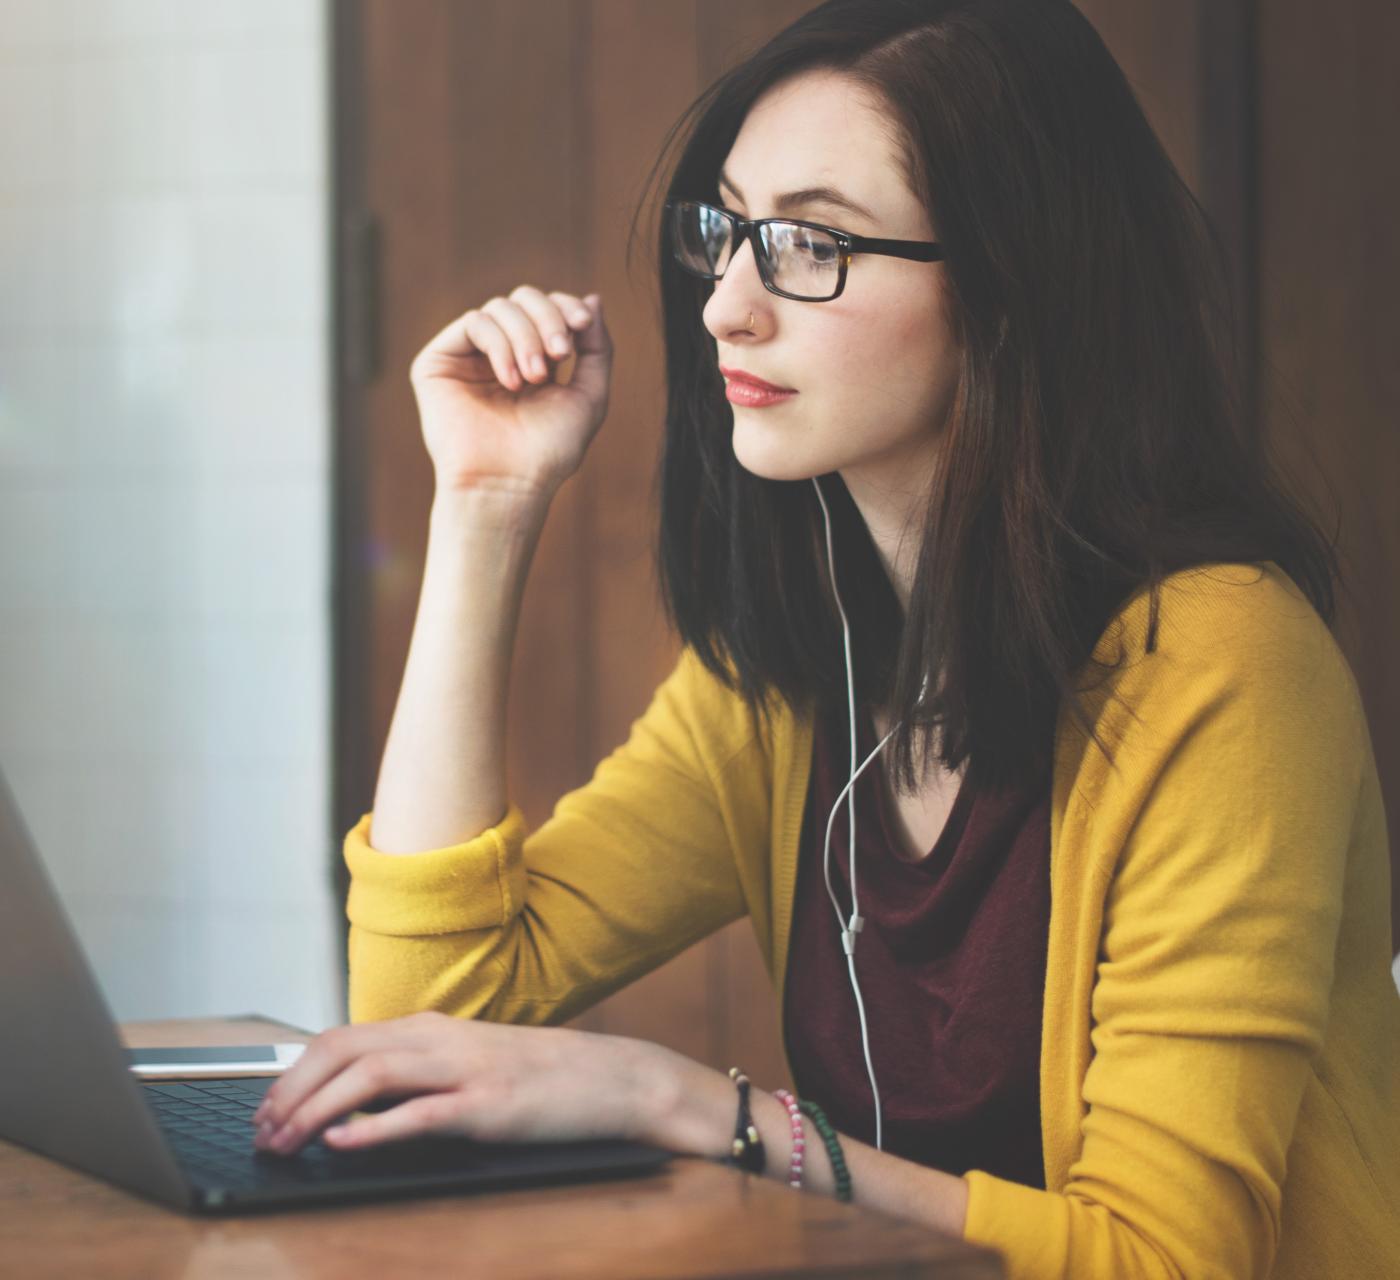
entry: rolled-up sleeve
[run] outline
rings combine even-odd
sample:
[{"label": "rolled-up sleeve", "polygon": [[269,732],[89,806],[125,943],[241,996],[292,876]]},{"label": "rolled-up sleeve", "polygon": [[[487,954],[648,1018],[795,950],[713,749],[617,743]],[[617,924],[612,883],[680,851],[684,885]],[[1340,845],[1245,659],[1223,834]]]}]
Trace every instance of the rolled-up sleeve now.
[{"label": "rolled-up sleeve", "polygon": [[351,1021],[379,1020],[430,1008],[460,1016],[533,1024],[562,1023],[741,915],[747,910],[732,850],[732,830],[697,730],[718,705],[713,680],[687,648],[623,743],[599,763],[590,781],[560,798],[550,818],[532,832],[514,802],[498,824],[459,844],[407,855],[385,854],[368,844],[372,815],[367,813],[345,836],[344,857],[350,872],[348,965]]}]

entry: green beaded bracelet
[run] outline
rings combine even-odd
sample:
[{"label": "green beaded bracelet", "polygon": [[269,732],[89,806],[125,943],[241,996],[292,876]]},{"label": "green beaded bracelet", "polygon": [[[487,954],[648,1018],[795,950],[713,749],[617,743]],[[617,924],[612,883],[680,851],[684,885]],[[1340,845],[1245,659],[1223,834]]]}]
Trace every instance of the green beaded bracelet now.
[{"label": "green beaded bracelet", "polygon": [[807,1100],[799,1100],[800,1110],[812,1120],[826,1147],[836,1181],[836,1199],[848,1202],[852,1199],[851,1181],[837,1135],[821,1108],[814,1102]]}]

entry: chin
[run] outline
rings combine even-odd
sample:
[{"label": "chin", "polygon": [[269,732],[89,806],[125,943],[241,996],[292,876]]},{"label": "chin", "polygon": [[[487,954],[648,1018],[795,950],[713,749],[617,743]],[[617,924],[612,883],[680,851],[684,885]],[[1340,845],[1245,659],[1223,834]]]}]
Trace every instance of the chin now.
[{"label": "chin", "polygon": [[[818,455],[816,451],[801,446],[811,441],[796,441],[791,431],[780,429],[776,419],[772,419],[773,427],[768,427],[765,422],[746,422],[736,413],[732,441],[735,458],[744,469],[761,478],[777,481],[801,481],[825,474],[833,468],[831,460]],[[757,418],[771,410],[750,410],[744,415]]]}]

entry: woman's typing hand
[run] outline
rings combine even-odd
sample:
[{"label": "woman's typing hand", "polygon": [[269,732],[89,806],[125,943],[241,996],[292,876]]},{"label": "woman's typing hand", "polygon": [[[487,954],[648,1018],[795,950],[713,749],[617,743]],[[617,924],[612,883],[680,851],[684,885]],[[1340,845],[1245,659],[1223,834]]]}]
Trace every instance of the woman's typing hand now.
[{"label": "woman's typing hand", "polygon": [[[565,1028],[519,1026],[456,1018],[436,1012],[423,1012],[396,1019],[337,1027],[321,1033],[269,1091],[254,1118],[259,1127],[254,1146],[262,1150],[289,1155],[320,1134],[330,1148],[350,1149],[430,1134],[452,1134],[487,1141],[563,1141],[604,1137],[639,1138],[668,1085],[674,1053],[644,1041]],[[325,1128],[372,1102],[382,1105],[387,1101],[397,1105]]]}]

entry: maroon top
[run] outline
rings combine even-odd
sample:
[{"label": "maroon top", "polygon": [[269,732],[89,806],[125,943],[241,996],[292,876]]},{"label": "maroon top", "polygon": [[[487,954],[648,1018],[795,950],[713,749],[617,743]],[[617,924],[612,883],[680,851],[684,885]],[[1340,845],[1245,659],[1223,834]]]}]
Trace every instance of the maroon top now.
[{"label": "maroon top", "polygon": [[[883,753],[856,781],[857,887],[865,928],[858,934],[854,957],[881,1103],[884,1151],[957,1175],[974,1168],[1043,1190],[1038,1074],[1049,911],[1049,777],[1029,790],[979,788],[968,768],[945,827],[928,856],[915,864],[899,858],[900,829],[880,775]],[[818,1102],[836,1129],[874,1146],[875,1120],[859,1017],[836,917],[823,874],[823,842],[830,808],[850,775],[848,722],[843,709],[832,718],[818,717],[800,851],[784,996],[784,1038],[798,1096]],[[850,918],[849,821],[844,799],[830,835],[830,878],[843,919]],[[869,712],[858,718],[858,765],[878,741]]]}]

